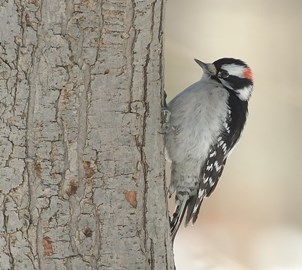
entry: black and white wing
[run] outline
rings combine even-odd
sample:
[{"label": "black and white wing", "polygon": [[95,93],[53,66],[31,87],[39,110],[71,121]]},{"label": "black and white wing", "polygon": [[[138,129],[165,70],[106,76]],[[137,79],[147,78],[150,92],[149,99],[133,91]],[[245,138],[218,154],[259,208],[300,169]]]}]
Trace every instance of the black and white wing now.
[{"label": "black and white wing", "polygon": [[195,196],[190,198],[187,208],[186,225],[191,219],[193,223],[196,221],[203,198],[209,196],[214,190],[222,173],[227,157],[224,153],[226,153],[226,147],[224,142],[221,137],[220,140],[216,145],[211,146],[208,157],[204,165],[201,170],[200,175],[200,184],[198,194]]},{"label": "black and white wing", "polygon": [[[208,156],[200,172],[200,181],[199,192],[193,197],[191,197],[187,204],[186,225],[191,219],[194,224],[197,218],[200,208],[202,202],[204,197],[208,197],[214,190],[222,173],[228,156],[230,152],[235,145],[237,143],[243,129],[246,119],[246,114],[242,113],[244,109],[247,113],[247,103],[241,103],[240,107],[229,109],[225,122],[223,124],[223,130],[221,134],[217,137],[217,143],[211,146],[209,150]],[[230,101],[232,106],[232,98]]]}]

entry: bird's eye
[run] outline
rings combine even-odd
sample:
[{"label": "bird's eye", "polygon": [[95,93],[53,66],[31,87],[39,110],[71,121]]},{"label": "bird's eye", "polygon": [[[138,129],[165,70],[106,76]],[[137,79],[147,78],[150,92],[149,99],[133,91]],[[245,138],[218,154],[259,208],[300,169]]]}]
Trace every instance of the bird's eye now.
[{"label": "bird's eye", "polygon": [[229,77],[229,75],[228,71],[224,70],[222,70],[218,72],[218,77],[221,78],[225,79]]}]

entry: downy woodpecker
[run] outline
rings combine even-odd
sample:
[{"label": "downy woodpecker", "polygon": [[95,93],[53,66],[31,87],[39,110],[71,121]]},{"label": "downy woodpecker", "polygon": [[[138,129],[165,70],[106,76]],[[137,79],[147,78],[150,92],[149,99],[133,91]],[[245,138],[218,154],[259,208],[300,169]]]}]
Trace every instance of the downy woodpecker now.
[{"label": "downy woodpecker", "polygon": [[204,70],[201,80],[190,86],[176,96],[167,106],[170,113],[168,127],[165,136],[165,145],[168,155],[172,162],[171,167],[171,183],[169,189],[170,196],[175,192],[176,209],[171,222],[171,233],[173,241],[186,212],[185,224],[196,221],[202,201],[213,192],[221,175],[227,159],[232,149],[237,142],[245,125],[248,111],[248,101],[251,95],[253,87],[253,81],[252,72],[249,66],[239,59],[223,58],[209,64],[196,59],[197,64]]}]

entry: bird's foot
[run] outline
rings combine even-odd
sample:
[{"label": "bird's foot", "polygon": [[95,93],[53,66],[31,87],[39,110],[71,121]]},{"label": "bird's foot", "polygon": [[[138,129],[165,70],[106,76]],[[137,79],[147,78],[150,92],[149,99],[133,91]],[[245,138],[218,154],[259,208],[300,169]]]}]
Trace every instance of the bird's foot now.
[{"label": "bird's foot", "polygon": [[167,107],[163,107],[162,110],[162,121],[161,132],[159,133],[163,134],[167,134],[171,127],[170,123],[171,113],[168,109]]}]

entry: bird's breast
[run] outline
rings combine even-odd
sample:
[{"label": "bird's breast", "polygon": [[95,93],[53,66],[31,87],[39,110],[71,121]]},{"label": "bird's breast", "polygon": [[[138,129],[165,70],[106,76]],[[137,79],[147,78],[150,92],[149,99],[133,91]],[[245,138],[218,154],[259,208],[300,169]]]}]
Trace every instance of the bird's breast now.
[{"label": "bird's breast", "polygon": [[228,107],[227,102],[229,93],[224,89],[215,84],[200,84],[196,83],[178,95],[170,102],[168,106],[171,113],[171,128],[169,133],[165,136],[166,146],[169,156],[173,162],[182,162],[191,159],[197,159],[201,161],[205,159],[208,153],[210,147],[223,129],[223,123],[227,115]]}]

